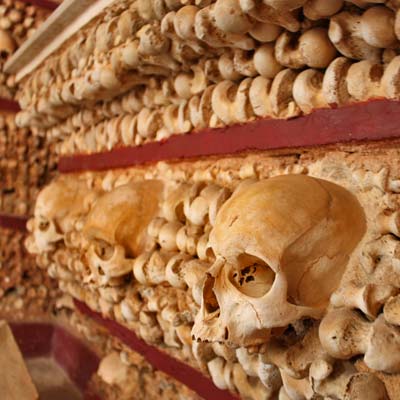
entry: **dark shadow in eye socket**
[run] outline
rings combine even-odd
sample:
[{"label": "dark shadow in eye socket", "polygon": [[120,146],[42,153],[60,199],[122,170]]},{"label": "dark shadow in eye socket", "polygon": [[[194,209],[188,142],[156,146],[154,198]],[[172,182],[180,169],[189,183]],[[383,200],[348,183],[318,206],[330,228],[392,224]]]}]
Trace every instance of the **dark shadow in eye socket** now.
[{"label": "dark shadow in eye socket", "polygon": [[243,294],[250,297],[257,298],[264,296],[271,288],[275,279],[275,272],[262,260],[257,257],[247,254],[243,254],[238,257],[239,270],[233,270],[229,278],[232,284]]},{"label": "dark shadow in eye socket", "polygon": [[177,204],[175,208],[175,215],[180,222],[185,222],[185,217],[186,219],[184,212],[184,207],[183,202],[181,202]]},{"label": "dark shadow in eye socket", "polygon": [[207,275],[206,280],[204,285],[203,298],[205,308],[208,313],[213,313],[219,309],[219,305],[217,299],[213,290],[215,279],[211,275]]},{"label": "dark shadow in eye socket", "polygon": [[0,51],[0,58],[4,60],[5,60],[9,57],[10,53],[4,50]]}]

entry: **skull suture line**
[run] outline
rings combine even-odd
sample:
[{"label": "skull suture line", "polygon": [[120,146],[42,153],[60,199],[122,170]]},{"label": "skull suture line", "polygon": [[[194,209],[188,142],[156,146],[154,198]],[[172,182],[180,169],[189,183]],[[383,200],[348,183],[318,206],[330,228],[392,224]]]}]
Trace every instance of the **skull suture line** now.
[{"label": "skull suture line", "polygon": [[339,284],[350,255],[365,232],[366,226],[364,213],[356,198],[344,188],[330,182],[302,175],[280,176],[250,184],[238,189],[218,212],[215,225],[210,235],[210,245],[218,258],[208,271],[204,285],[201,308],[196,318],[192,333],[196,340],[227,342],[239,346],[256,345],[267,342],[273,328],[283,328],[304,317],[320,318],[329,302],[329,298]]},{"label": "skull suture line", "polygon": [[141,182],[137,182],[121,186],[103,195],[97,200],[87,218],[83,233],[90,242],[87,257],[89,265],[94,275],[101,284],[106,284],[113,278],[121,277],[132,270],[134,258],[146,250],[150,244],[147,235],[147,227],[151,220],[157,215],[164,185],[159,181],[149,180]]}]

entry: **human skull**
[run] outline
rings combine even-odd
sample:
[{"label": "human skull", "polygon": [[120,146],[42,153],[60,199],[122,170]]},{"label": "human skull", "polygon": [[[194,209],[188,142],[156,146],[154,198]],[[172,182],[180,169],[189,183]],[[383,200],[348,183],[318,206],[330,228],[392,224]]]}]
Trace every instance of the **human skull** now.
[{"label": "human skull", "polygon": [[210,234],[210,245],[218,258],[207,272],[203,288],[201,308],[196,318],[192,333],[196,340],[227,342],[239,346],[249,346],[267,342],[271,333],[280,332],[290,324],[302,318],[320,318],[329,303],[329,298],[339,284],[350,255],[365,232],[366,226],[364,213],[356,198],[344,188],[330,182],[302,175],[285,175],[240,186],[218,213],[214,227]]},{"label": "human skull", "polygon": [[111,279],[123,276],[132,270],[134,259],[140,254],[148,249],[150,241],[147,235],[147,227],[152,219],[157,216],[163,188],[161,181],[148,180],[140,182],[136,182],[120,186],[98,198],[87,218],[83,231],[85,237],[89,242],[87,257],[89,266],[97,280],[105,284]]},{"label": "human skull", "polygon": [[90,191],[87,187],[85,182],[73,179],[68,179],[60,177],[54,181],[40,192],[37,198],[34,213],[34,217],[30,225],[33,236],[34,246],[39,253],[51,250],[56,242],[63,240],[65,234],[72,231],[80,218],[89,210],[90,206],[94,200],[96,193]]}]

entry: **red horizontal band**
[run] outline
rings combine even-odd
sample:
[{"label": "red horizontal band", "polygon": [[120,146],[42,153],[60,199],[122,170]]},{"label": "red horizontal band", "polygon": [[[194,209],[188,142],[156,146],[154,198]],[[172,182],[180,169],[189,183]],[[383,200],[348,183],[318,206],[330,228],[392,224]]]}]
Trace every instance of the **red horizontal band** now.
[{"label": "red horizontal band", "polygon": [[0,213],[0,227],[10,229],[23,231],[27,231],[26,224],[28,220],[28,217],[8,214],[4,214]]},{"label": "red horizontal band", "polygon": [[0,111],[4,111],[8,112],[15,113],[19,112],[21,110],[19,105],[16,101],[4,98],[0,98]]},{"label": "red horizontal band", "polygon": [[54,10],[61,4],[48,0],[20,0],[20,1],[34,5],[41,8],[45,8],[50,10]]},{"label": "red horizontal band", "polygon": [[44,323],[35,323],[10,323],[10,327],[13,333],[15,339],[23,356],[27,358],[49,356],[51,353],[51,345],[54,332],[54,327],[52,324]]},{"label": "red horizontal band", "polygon": [[261,119],[241,125],[236,125],[218,129],[207,129],[189,134],[175,135],[162,142],[149,143],[141,146],[118,148],[108,152],[61,157],[59,161],[59,171],[63,173],[91,170],[105,170],[115,168],[120,168],[166,160],[173,160],[193,158],[215,155],[222,156],[251,150],[255,151],[316,146],[339,143],[370,141],[395,138],[400,138],[400,102],[383,99],[360,103],[334,109],[319,109],[309,115],[295,118],[290,120]]},{"label": "red horizontal band", "polygon": [[146,360],[157,369],[165,373],[179,381],[195,392],[206,400],[237,400],[237,397],[227,391],[218,389],[211,380],[198,371],[184,363],[159,350],[155,347],[149,345],[137,337],[136,334],[125,327],[112,320],[104,318],[98,313],[93,311],[85,304],[79,301],[74,300],[78,310],[85,315],[93,319],[98,323],[108,329],[111,334],[119,339],[127,345],[133,350],[145,357]]},{"label": "red horizontal band", "polygon": [[52,339],[52,354],[57,363],[62,367],[69,377],[82,392],[84,392],[91,377],[97,370],[99,364],[99,360],[97,356],[77,338],[62,328],[56,325],[54,328],[54,333]]},{"label": "red horizontal band", "polygon": [[38,357],[47,357],[52,356],[58,364],[67,374],[71,380],[84,394],[85,400],[100,400],[99,397],[91,393],[87,392],[87,386],[91,377],[97,370],[99,364],[99,360],[96,354],[91,351],[85,344],[62,327],[47,323],[25,323],[10,323],[10,327],[21,352],[25,358]]}]

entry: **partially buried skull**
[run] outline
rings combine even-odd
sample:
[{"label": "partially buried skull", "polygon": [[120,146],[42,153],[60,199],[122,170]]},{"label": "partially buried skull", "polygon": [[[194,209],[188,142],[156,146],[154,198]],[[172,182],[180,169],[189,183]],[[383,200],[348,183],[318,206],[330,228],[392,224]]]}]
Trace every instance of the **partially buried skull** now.
[{"label": "partially buried skull", "polygon": [[136,182],[118,187],[102,196],[97,200],[87,218],[83,232],[89,243],[87,257],[90,268],[99,283],[106,284],[113,278],[121,277],[132,270],[134,259],[148,248],[149,242],[147,235],[147,227],[151,220],[158,214],[163,188],[161,181],[148,180],[140,182]]},{"label": "partially buried skull", "polygon": [[256,345],[267,342],[275,327],[279,331],[301,318],[320,318],[329,303],[329,298],[338,286],[351,254],[365,232],[366,226],[364,213],[357,199],[345,189],[331,182],[302,175],[284,175],[250,184],[238,189],[218,212],[215,225],[210,235],[210,245],[218,258],[208,271],[204,285],[201,308],[196,318],[192,332],[194,339],[199,341],[224,342],[239,346]]}]

